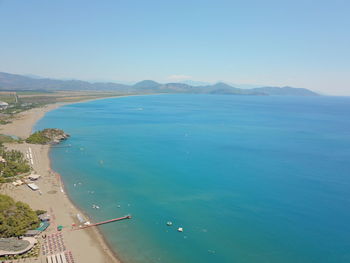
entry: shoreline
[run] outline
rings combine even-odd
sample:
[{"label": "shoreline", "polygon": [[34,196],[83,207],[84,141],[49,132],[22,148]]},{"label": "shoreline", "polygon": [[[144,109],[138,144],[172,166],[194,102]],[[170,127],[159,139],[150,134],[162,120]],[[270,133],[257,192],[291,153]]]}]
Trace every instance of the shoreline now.
[{"label": "shoreline", "polygon": [[[108,253],[112,253],[111,254],[115,261],[112,262],[119,263],[126,263],[122,261],[121,260],[117,254],[112,248],[109,244],[105,237],[100,230],[96,227],[92,227],[84,230],[88,230],[87,234],[93,238],[98,237],[97,243],[98,242],[100,242],[101,247],[104,251],[108,250]],[[53,173],[54,173],[60,178],[61,186],[62,187],[65,194],[65,196],[69,201],[74,208],[82,215],[85,217],[83,218],[89,219],[89,215],[73,201],[69,195],[65,185],[63,182],[61,175],[52,169],[50,164],[50,168]],[[51,148],[51,146],[48,153],[49,156]],[[50,162],[51,162],[50,156],[49,158]]]},{"label": "shoreline", "polygon": [[[119,258],[116,252],[111,247],[102,233],[97,227],[91,227],[93,228],[84,229],[88,231],[87,232],[87,233],[92,239],[97,237],[98,240],[95,240],[103,251],[108,253],[109,254],[110,253],[109,257],[112,257],[113,263],[124,263]],[[79,214],[83,215],[85,219],[89,219],[89,215],[73,201],[69,195],[65,185],[63,181],[62,177],[59,173],[52,169],[51,164],[51,159],[49,155],[50,155],[51,148],[50,146],[47,153],[50,164],[49,165],[51,173],[57,176],[59,179],[60,184],[64,192],[64,195]]]},{"label": "shoreline", "polygon": [[[25,185],[16,187],[8,183],[1,186],[0,192],[8,195],[12,197],[17,201],[22,201],[28,204],[34,209],[43,209],[49,212],[53,218],[51,225],[44,233],[49,234],[58,232],[55,227],[57,221],[66,226],[62,232],[67,246],[67,250],[71,251],[76,262],[86,262],[121,263],[116,252],[111,247],[99,229],[94,227],[81,230],[73,231],[69,228],[73,223],[77,223],[76,215],[80,212],[85,218],[89,218],[87,213],[77,206],[69,196],[60,174],[54,171],[51,166],[50,152],[51,148],[49,145],[36,145],[24,143],[20,144],[16,143],[6,143],[5,146],[9,149],[14,149],[25,153],[29,147],[33,150],[34,160],[33,170],[42,176],[36,183],[42,192],[41,196],[36,192],[32,191]],[[27,137],[31,134],[36,123],[49,112],[65,105],[79,103],[108,98],[99,98],[95,99],[75,102],[49,104],[43,107],[31,109],[18,114],[17,118],[8,124],[0,126],[0,133],[8,135],[13,135],[22,138]],[[27,262],[46,262],[46,256],[40,255],[38,260],[33,259]],[[37,239],[41,242],[41,237]]]}]

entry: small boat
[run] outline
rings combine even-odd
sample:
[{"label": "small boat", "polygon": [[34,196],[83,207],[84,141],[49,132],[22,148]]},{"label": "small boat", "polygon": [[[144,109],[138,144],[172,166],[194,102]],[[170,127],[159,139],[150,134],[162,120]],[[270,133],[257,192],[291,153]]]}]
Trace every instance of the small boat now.
[{"label": "small boat", "polygon": [[178,230],[179,232],[183,232],[183,228],[181,227],[179,227]]},{"label": "small boat", "polygon": [[174,224],[170,221],[168,221],[167,224],[167,226],[172,226]]}]

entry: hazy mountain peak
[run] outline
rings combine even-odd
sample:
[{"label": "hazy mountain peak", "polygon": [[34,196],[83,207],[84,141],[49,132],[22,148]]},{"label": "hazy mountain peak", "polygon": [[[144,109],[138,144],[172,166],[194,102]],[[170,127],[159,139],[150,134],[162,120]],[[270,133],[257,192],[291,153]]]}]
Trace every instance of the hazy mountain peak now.
[{"label": "hazy mountain peak", "polygon": [[233,87],[223,82],[218,82],[213,85],[211,86],[218,88],[233,88]]},{"label": "hazy mountain peak", "polygon": [[152,80],[142,80],[144,81],[137,82],[137,83],[133,85],[133,87],[138,88],[155,88],[161,86],[161,84]]}]

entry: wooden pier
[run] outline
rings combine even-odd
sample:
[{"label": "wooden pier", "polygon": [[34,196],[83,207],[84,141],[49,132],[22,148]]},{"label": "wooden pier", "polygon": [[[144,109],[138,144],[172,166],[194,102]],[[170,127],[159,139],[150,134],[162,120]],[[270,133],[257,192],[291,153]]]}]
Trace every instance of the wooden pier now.
[{"label": "wooden pier", "polygon": [[100,222],[86,225],[80,227],[75,229],[75,230],[86,229],[86,228],[100,225],[109,223],[123,220],[127,219],[131,219],[132,218],[131,215],[128,215],[123,217],[117,218],[116,218]]}]

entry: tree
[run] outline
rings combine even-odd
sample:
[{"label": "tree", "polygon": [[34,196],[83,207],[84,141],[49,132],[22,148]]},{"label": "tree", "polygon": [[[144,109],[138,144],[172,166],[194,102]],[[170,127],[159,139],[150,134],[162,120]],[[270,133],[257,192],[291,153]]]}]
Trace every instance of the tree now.
[{"label": "tree", "polygon": [[8,237],[19,236],[23,235],[26,231],[30,229],[34,229],[38,227],[40,223],[40,221],[35,211],[30,208],[29,205],[19,201],[15,202],[11,197],[4,195],[0,194],[0,237]]},{"label": "tree", "polygon": [[16,150],[12,150],[8,151],[4,146],[0,144],[0,155],[4,160],[5,158],[5,162],[0,162],[0,182],[3,182],[12,177],[29,172],[31,169],[29,165],[27,160],[24,157],[23,153],[20,153],[22,152]]}]

